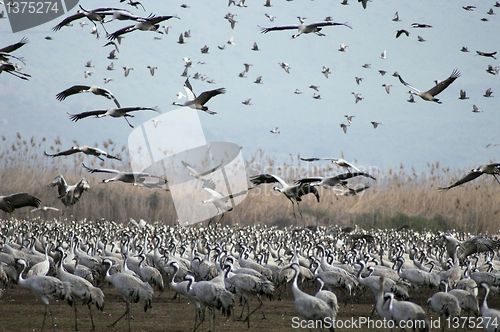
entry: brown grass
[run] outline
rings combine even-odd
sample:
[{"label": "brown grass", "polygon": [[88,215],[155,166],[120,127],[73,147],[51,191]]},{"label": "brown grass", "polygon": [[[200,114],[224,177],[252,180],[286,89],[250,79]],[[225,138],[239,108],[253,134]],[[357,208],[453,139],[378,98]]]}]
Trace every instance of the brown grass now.
[{"label": "brown grass", "polygon": [[[291,223],[357,225],[365,227],[398,227],[405,224],[415,228],[446,229],[454,228],[467,231],[482,232],[498,232],[500,192],[498,184],[491,178],[484,176],[470,183],[446,192],[439,192],[435,188],[448,184],[465,174],[468,170],[449,170],[435,163],[429,165],[420,173],[401,165],[399,169],[383,171],[376,169],[365,169],[379,179],[364,194],[356,197],[337,197],[328,190],[322,189],[322,198],[319,204],[312,197],[306,197],[301,205],[304,219],[294,220],[290,203],[280,194],[272,191],[270,186],[252,190],[245,201],[224,217],[224,223],[261,223],[283,225]],[[130,217],[173,224],[176,220],[175,210],[169,193],[163,190],[142,188],[120,183],[102,184],[102,175],[88,174],[81,166],[82,161],[89,165],[124,170],[128,168],[126,147],[119,148],[110,140],[98,145],[113,154],[122,155],[123,162],[108,160],[104,163],[95,158],[81,155],[53,158],[43,156],[44,149],[51,153],[68,148],[70,144],[62,144],[59,138],[50,143],[46,139],[24,138],[19,133],[15,139],[1,138],[0,159],[0,172],[1,194],[6,194],[23,191],[29,192],[41,198],[44,205],[62,207],[62,203],[58,201],[55,188],[47,187],[56,175],[61,174],[72,184],[84,176],[92,187],[75,206],[64,209],[63,216],[98,220],[102,218],[125,223]],[[258,150],[246,164],[250,175],[266,172],[271,172],[289,180],[306,175],[336,174],[342,171],[326,163],[301,163],[296,156],[291,156],[289,161],[278,163]],[[16,211],[16,216],[25,217],[30,212],[26,209]]]}]

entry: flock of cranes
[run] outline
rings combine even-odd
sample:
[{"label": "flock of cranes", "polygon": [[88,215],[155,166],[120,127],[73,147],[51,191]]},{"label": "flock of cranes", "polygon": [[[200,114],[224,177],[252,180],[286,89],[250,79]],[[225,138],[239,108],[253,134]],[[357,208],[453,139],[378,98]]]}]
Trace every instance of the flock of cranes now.
[{"label": "flock of cranes", "polygon": [[[209,329],[213,331],[218,319],[234,320],[239,315],[240,323],[234,322],[236,328],[256,326],[252,319],[256,312],[264,313],[270,309],[266,300],[286,299],[289,294],[298,315],[306,320],[323,321],[340,317],[348,308],[339,304],[365,301],[373,304],[372,314],[396,322],[422,320],[421,330],[429,330],[430,317],[492,317],[489,322],[484,321],[486,331],[497,331],[500,311],[488,307],[488,293],[500,291],[499,240],[485,236],[454,232],[445,233],[417,232],[406,229],[374,229],[369,231],[357,228],[323,227],[289,228],[281,229],[266,226],[186,228],[134,221],[128,225],[111,222],[70,222],[35,220],[29,221],[12,218],[1,222],[0,282],[5,288],[3,296],[16,297],[16,287],[27,288],[45,306],[42,330],[49,315],[54,329],[54,317],[50,304],[55,300],[64,300],[74,309],[74,329],[78,330],[79,322],[77,306],[87,305],[92,331],[104,321],[114,327],[125,317],[129,331],[136,322],[132,321],[133,304],[138,303],[144,311],[155,310],[156,293],[165,289],[187,300],[171,302],[172,306],[194,306],[193,331],[199,330],[209,314]],[[115,289],[125,305],[125,312],[117,317],[92,313],[92,306],[102,311],[106,304],[111,287]],[[421,293],[430,294],[426,302]]]}]

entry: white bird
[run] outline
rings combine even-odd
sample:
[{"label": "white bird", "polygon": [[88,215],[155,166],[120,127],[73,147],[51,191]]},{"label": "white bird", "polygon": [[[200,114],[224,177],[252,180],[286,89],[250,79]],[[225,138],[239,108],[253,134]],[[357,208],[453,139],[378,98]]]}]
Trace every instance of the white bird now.
[{"label": "white bird", "polygon": [[285,62],[281,62],[279,63],[278,63],[283,70],[287,73],[290,74],[290,70],[291,68],[289,64]]},{"label": "white bird", "polygon": [[270,132],[270,133],[275,134],[280,134],[280,130],[279,127],[275,127],[271,129]]},{"label": "white bird", "polygon": [[342,52],[346,52],[348,47],[349,46],[344,43],[341,43],[339,47],[338,51]]},{"label": "white bird", "polygon": [[355,99],[355,102],[356,104],[360,101],[364,99],[364,97],[362,97],[361,93],[358,93],[352,92],[352,96],[353,95]]},{"label": "white bird", "polygon": [[387,51],[385,50],[383,50],[380,55],[380,58],[384,60],[387,59]]},{"label": "white bird", "polygon": [[392,86],[392,84],[382,84],[382,87],[384,87],[387,94],[390,94],[390,90]]},{"label": "white bird", "polygon": [[159,68],[155,66],[151,66],[149,65],[145,68],[149,69],[151,76],[154,76],[155,75],[155,71]]}]

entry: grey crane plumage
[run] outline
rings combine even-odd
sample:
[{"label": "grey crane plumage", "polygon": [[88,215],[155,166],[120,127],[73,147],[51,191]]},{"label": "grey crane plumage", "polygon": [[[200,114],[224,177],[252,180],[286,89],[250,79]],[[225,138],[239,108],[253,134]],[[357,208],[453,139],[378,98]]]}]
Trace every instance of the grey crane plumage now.
[{"label": "grey crane plumage", "polygon": [[131,330],[130,324],[131,316],[131,304],[142,302],[145,313],[152,305],[152,300],[154,292],[151,286],[147,283],[129,274],[122,272],[115,273],[111,275],[110,270],[113,264],[109,259],[104,259],[102,263],[107,266],[105,278],[119,293],[126,304],[126,309],[124,313],[109,326],[115,326],[123,317],[127,316],[128,324],[128,330]]},{"label": "grey crane plumage", "polygon": [[399,73],[397,76],[402,84],[410,88],[411,89],[410,93],[416,95],[420,97],[426,101],[432,101],[438,103],[443,103],[438,99],[434,97],[436,96],[444,90],[451,84],[460,76],[460,72],[455,69],[450,76],[446,79],[440,82],[430,89],[426,91],[421,91],[412,86],[403,80]]},{"label": "grey crane plumage", "polygon": [[23,276],[24,271],[26,270],[27,264],[24,259],[17,259],[15,263],[23,267],[19,274],[18,283],[21,287],[29,289],[36,297],[40,299],[45,306],[45,312],[41,329],[43,330],[48,313],[51,316],[53,329],[55,329],[54,317],[49,305],[49,301],[52,299],[56,299],[67,300],[70,304],[72,300],[71,295],[71,285],[56,278],[51,276],[33,276],[25,279]]}]

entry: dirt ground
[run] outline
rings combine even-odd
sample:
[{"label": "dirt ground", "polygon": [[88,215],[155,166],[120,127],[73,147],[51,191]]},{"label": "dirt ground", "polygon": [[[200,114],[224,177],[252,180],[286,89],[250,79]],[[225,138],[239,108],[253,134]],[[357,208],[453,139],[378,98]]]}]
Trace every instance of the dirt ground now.
[{"label": "dirt ground", "polygon": [[[133,331],[191,331],[193,326],[195,314],[194,306],[184,298],[172,300],[174,293],[168,289],[163,292],[155,292],[152,309],[145,313],[139,303],[132,306],[133,319],[131,325]],[[249,329],[244,322],[237,320],[241,311],[241,307],[237,305],[233,317],[227,319],[217,312],[215,320],[215,331],[292,331],[292,319],[296,314],[290,288],[283,293],[282,300],[265,300],[261,310],[265,315],[265,320],[259,310],[252,317]],[[40,331],[44,312],[44,307],[41,301],[37,299],[27,290],[15,286],[6,290],[0,300],[0,331]],[[97,331],[127,331],[127,320],[122,320],[114,327],[107,326],[123,313],[125,309],[124,303],[111,287],[104,287],[105,299],[105,304],[103,312],[99,312],[93,307],[93,313]],[[372,307],[372,296],[368,293],[360,295],[344,303],[344,296],[341,291],[337,292],[340,307],[337,319],[345,319],[361,316],[369,317]],[[74,311],[66,302],[51,302],[56,325],[56,331],[74,331]],[[80,331],[90,331],[91,325],[87,307],[78,305],[79,318],[78,325]],[[413,299],[428,311],[425,301],[435,290],[421,290],[411,292]],[[499,297],[494,295],[490,295],[489,307],[500,308]],[[208,331],[208,313],[207,320],[197,331]],[[44,331],[51,331],[50,324],[50,318],[48,318]],[[311,294],[315,293],[312,285],[305,290]],[[251,302],[251,309],[255,308],[257,301]],[[351,329],[336,329],[336,331],[354,331]],[[460,332],[460,329],[446,329]],[[354,330],[371,330],[366,328]],[[310,329],[301,329],[307,331]]]}]

